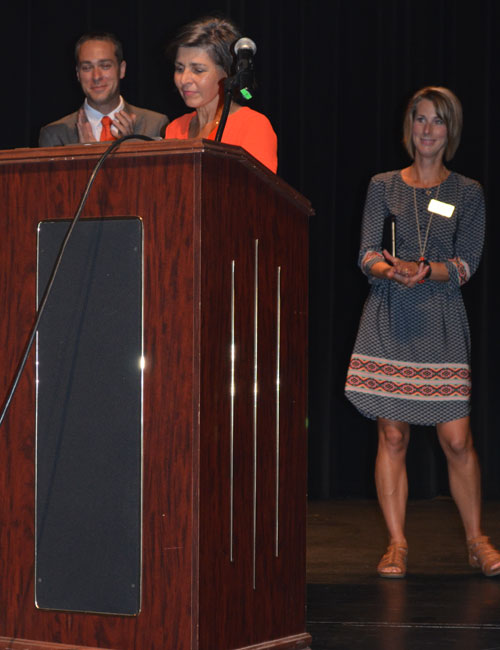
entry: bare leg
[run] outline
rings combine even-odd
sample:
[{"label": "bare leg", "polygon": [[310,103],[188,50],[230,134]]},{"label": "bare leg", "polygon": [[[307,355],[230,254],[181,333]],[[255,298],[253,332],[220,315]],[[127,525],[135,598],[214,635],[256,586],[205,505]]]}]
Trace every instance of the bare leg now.
[{"label": "bare leg", "polygon": [[404,531],[407,499],[408,495],[408,485],[406,469],[406,454],[409,441],[410,429],[408,423],[378,418],[378,450],[375,467],[375,479],[378,498],[388,531],[390,543],[401,543],[406,546],[406,539]]},{"label": "bare leg", "polygon": [[493,576],[500,575],[500,554],[490,543],[488,537],[482,534],[480,525],[481,513],[481,487],[479,463],[473,445],[469,417],[450,422],[438,424],[437,428],[439,440],[447,458],[450,488],[451,493],[457,505],[464,526],[471,565],[481,569],[486,576]]},{"label": "bare leg", "polygon": [[446,456],[448,467],[450,490],[458,508],[464,527],[467,540],[477,537],[481,535],[480,521],[481,517],[481,490],[480,469],[471,434],[469,416],[454,421],[436,424],[439,441]]}]

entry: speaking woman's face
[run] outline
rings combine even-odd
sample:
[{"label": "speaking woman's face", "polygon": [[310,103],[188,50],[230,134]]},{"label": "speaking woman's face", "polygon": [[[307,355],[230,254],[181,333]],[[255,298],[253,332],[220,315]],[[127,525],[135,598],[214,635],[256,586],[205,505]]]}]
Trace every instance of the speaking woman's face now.
[{"label": "speaking woman's face", "polygon": [[224,70],[214,62],[206,50],[202,48],[190,47],[180,47],[177,52],[175,63],[174,82],[180,94],[187,106],[194,108],[218,106],[220,92],[220,81],[227,76]]}]

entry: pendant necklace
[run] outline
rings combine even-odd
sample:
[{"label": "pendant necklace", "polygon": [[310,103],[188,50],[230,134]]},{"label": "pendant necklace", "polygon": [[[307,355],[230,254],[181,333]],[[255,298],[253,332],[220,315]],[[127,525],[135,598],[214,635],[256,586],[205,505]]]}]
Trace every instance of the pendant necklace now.
[{"label": "pendant necklace", "polygon": [[[413,187],[413,192],[414,206],[417,229],[418,240],[419,250],[420,256],[418,262],[425,262],[425,252],[433,216],[431,211],[425,234],[423,244],[422,243],[421,232],[418,213],[418,209],[416,195],[416,189],[417,188]],[[438,199],[440,188],[442,181],[438,186],[436,195],[435,199],[437,202]],[[426,195],[430,196],[430,191],[426,191]]]}]

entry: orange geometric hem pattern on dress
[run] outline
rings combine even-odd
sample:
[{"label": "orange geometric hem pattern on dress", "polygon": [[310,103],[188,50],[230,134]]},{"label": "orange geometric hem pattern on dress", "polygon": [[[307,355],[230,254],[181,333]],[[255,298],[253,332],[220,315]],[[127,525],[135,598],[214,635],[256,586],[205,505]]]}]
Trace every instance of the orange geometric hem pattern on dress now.
[{"label": "orange geometric hem pattern on dress", "polygon": [[346,390],[368,394],[398,398],[435,401],[440,400],[469,401],[471,392],[471,375],[469,366],[465,364],[420,364],[398,361],[389,361],[384,359],[356,354],[352,354],[346,382]]}]

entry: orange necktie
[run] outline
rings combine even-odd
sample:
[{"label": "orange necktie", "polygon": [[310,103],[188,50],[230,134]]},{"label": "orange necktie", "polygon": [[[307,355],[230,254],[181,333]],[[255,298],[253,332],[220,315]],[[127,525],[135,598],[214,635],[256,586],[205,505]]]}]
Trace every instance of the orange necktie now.
[{"label": "orange necktie", "polygon": [[100,141],[109,141],[117,139],[113,135],[111,131],[111,125],[112,121],[109,116],[104,116],[101,120],[102,128],[100,137]]}]

